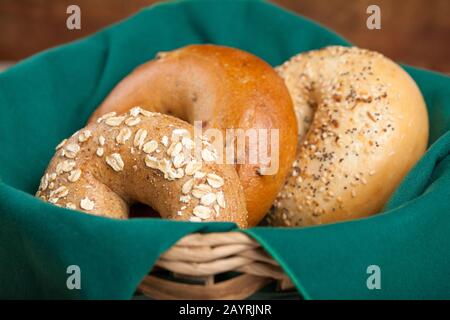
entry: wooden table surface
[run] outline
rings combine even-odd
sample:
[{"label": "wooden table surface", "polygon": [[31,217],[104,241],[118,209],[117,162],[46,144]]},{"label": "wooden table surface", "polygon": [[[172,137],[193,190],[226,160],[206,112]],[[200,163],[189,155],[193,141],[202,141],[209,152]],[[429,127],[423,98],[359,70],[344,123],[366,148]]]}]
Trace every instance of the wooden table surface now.
[{"label": "wooden table surface", "polygon": [[[273,0],[278,4],[324,24],[342,35],[358,46],[379,51],[397,61],[443,72],[450,73],[450,0],[295,0]],[[80,38],[134,13],[143,7],[159,1],[151,0],[0,0],[0,61],[10,60],[17,61],[44,49]],[[66,25],[66,7],[71,4],[77,4],[81,9],[81,30],[67,30]],[[366,10],[370,4],[377,4],[381,9],[382,30],[368,30],[366,26],[367,15]]]}]

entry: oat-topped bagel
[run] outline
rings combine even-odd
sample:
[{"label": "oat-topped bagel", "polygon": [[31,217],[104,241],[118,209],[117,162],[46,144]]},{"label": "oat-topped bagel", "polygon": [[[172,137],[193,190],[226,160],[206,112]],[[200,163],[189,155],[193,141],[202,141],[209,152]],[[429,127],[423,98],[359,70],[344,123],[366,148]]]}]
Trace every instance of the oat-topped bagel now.
[{"label": "oat-topped bagel", "polygon": [[91,121],[108,112],[115,111],[122,113],[137,105],[145,106],[148,110],[173,115],[192,124],[196,121],[202,121],[203,129],[217,128],[224,131],[228,129],[279,129],[279,154],[277,166],[273,172],[264,171],[264,166],[259,163],[239,163],[235,166],[245,193],[250,226],[257,224],[267,212],[285,180],[295,156],[297,126],[289,93],[283,81],[270,65],[252,54],[236,49],[212,45],[192,45],[173,51],[159,54],[158,58],[144,64],[137,68],[117,85],[93,115]]},{"label": "oat-topped bagel", "polygon": [[213,163],[217,152],[204,137],[195,138],[190,124],[174,117],[146,111],[139,108],[133,108],[129,113],[118,115],[111,113],[102,116],[98,121],[87,126],[60,144],[43,177],[37,195],[44,200],[60,206],[83,211],[88,213],[116,218],[127,218],[130,204],[137,202],[147,204],[159,212],[162,217],[178,220],[203,221],[229,221],[237,223],[241,227],[246,227],[247,212],[245,206],[245,199],[238,177],[232,165],[221,165]]},{"label": "oat-topped bagel", "polygon": [[270,224],[286,226],[302,226],[333,222],[368,216],[379,211],[405,175],[426,150],[428,135],[428,117],[423,98],[415,83],[403,69],[392,61],[377,53],[357,48],[330,47],[296,56],[278,68],[279,74],[283,77],[292,96],[299,126],[299,142],[297,158],[285,186],[275,202],[274,211],[269,218]]}]

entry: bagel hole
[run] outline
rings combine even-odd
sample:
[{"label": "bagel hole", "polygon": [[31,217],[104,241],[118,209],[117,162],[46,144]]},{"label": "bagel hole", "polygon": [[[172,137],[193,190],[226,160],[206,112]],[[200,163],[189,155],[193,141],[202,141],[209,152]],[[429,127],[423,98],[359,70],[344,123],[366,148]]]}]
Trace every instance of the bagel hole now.
[{"label": "bagel hole", "polygon": [[130,210],[129,217],[132,218],[160,218],[160,216],[158,212],[151,207],[145,204],[141,203],[136,203],[130,206]]}]

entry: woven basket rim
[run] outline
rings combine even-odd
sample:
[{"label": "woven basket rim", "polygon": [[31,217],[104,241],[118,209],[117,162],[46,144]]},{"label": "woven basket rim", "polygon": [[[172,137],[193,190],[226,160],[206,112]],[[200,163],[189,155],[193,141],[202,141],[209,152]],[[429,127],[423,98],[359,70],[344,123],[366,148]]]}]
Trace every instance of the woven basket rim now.
[{"label": "woven basket rim", "polygon": [[[281,267],[264,249],[255,239],[242,232],[230,231],[232,232],[194,233],[184,236],[169,249],[161,255],[155,265],[155,270],[166,270],[173,274],[175,278],[195,279],[204,280],[204,285],[180,283],[176,280],[159,279],[153,274],[146,277],[139,287],[143,293],[152,297],[160,298],[189,299],[193,298],[192,290],[196,291],[195,298],[210,298],[219,299],[229,297],[244,298],[252,294],[268,283],[277,280],[281,289],[293,289],[293,283]],[[216,283],[215,276],[229,272],[235,272],[241,275],[225,281]],[[241,288],[244,284],[247,288]]]}]

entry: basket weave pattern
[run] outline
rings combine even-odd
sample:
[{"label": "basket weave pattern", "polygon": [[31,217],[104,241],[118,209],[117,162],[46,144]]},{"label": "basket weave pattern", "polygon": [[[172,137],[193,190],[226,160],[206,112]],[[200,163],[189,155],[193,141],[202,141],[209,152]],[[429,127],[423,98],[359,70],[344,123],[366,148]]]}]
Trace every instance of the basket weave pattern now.
[{"label": "basket weave pattern", "polygon": [[[278,287],[283,290],[293,288],[292,283],[276,261],[272,259],[256,241],[243,233],[237,232],[225,232],[223,233],[197,234],[187,235],[179,241],[159,258],[152,273],[145,277],[138,288],[144,295],[157,299],[242,299],[246,298],[274,280],[278,282]],[[217,281],[217,276],[227,272],[237,272],[237,276],[221,281]],[[157,276],[157,272],[162,270],[169,271],[173,277],[169,280]],[[198,282],[196,284],[186,283],[186,279]]]}]

